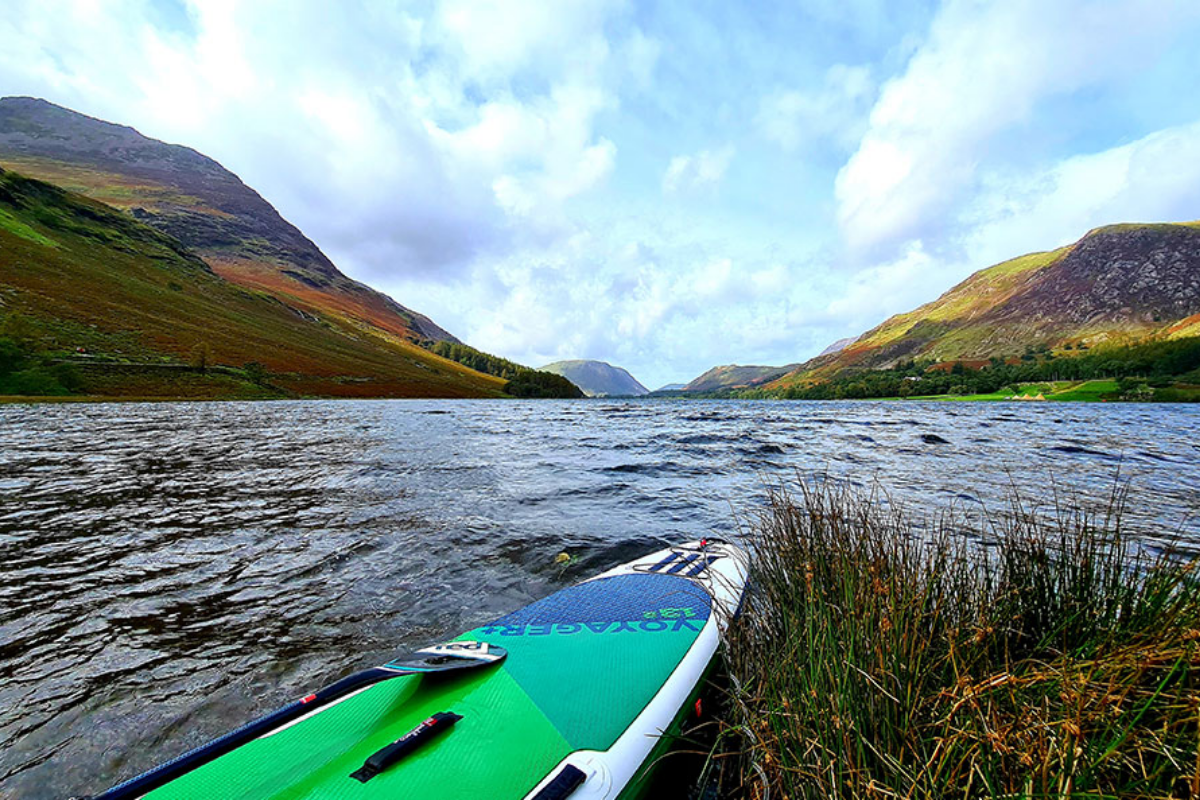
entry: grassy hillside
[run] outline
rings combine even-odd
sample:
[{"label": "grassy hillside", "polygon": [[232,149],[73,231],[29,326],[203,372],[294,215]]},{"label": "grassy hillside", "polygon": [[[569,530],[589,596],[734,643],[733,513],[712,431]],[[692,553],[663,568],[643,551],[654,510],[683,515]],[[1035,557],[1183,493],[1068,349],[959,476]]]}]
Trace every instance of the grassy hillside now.
[{"label": "grassy hillside", "polygon": [[1200,223],[1175,224],[1121,224],[1093,230],[1075,244],[1056,250],[1025,255],[977,272],[935,300],[907,313],[893,316],[840,351],[815,358],[767,385],[773,389],[786,389],[823,381],[851,370],[888,368],[910,359],[978,366],[994,358],[1017,359],[1034,350],[1066,354],[1097,346],[1134,344],[1158,339],[1194,337],[1200,330]]},{"label": "grassy hillside", "polygon": [[[1037,272],[1061,258],[1068,248],[1053,251],[1029,254],[1004,262],[978,272],[937,299],[911,312],[894,316],[878,327],[866,333],[841,353],[846,355],[883,347],[906,339],[911,342],[919,341],[923,333],[936,335],[940,327],[953,325],[959,329],[959,340],[969,327],[961,324],[980,318],[998,304],[1008,301],[1029,285],[1031,279]],[[940,346],[950,346],[944,340]]]},{"label": "grassy hillside", "polygon": [[503,381],[444,359],[402,339],[366,329],[350,330],[275,296],[230,283],[173,238],[103,204],[12,172],[0,170],[0,312],[6,320],[20,319],[21,336],[42,358],[78,361],[86,392],[120,396],[188,395],[225,396],[245,394],[247,381],[211,368],[260,363],[268,375],[263,381],[283,392],[306,395],[452,397],[495,396],[502,392]]},{"label": "grassy hillside", "polygon": [[217,162],[189,148],[153,140],[128,127],[97,120],[34,98],[0,98],[0,166],[65,188],[117,208],[175,238],[204,259],[216,273],[234,283],[278,297],[289,306],[317,316],[355,336],[360,334],[400,341],[457,340],[426,317],[404,307],[387,296],[345,276],[303,233],[284,219],[265,199]]}]

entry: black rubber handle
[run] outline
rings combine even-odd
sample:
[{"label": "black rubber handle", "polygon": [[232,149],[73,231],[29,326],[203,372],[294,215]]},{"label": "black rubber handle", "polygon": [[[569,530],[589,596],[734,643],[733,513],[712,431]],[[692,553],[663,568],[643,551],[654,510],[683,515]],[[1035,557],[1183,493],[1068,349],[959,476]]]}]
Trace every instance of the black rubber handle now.
[{"label": "black rubber handle", "polygon": [[450,712],[441,712],[435,714],[400,738],[371,755],[364,763],[362,767],[349,776],[359,781],[365,783],[426,742],[454,725],[463,716]]},{"label": "black rubber handle", "polygon": [[567,764],[535,797],[534,800],[564,800],[586,781],[587,776],[583,771],[571,764]]}]

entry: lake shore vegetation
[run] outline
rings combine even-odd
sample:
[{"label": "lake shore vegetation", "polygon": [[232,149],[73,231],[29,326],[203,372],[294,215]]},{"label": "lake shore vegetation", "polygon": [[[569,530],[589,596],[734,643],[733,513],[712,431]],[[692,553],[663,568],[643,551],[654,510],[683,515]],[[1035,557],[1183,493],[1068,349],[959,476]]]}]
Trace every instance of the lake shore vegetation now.
[{"label": "lake shore vegetation", "polygon": [[716,753],[742,796],[754,798],[1111,797],[1194,797],[1200,794],[1200,590],[1195,561],[1137,544],[1121,532],[1122,491],[1116,491],[1108,510],[1091,515],[1069,502],[1030,511],[1018,498],[1002,513],[915,520],[879,495],[819,482],[772,490],[767,507],[745,532],[752,557],[753,596],[728,641],[729,703]]},{"label": "lake shore vegetation", "polygon": [[1020,357],[998,358],[982,361],[935,362],[931,359],[901,361],[890,368],[850,371],[805,385],[728,391],[723,396],[745,399],[800,399],[805,400],[906,398],[911,399],[1005,400],[1042,394],[1044,399],[1066,401],[1129,401],[1200,402],[1200,336],[1090,349],[1082,345],[1056,350],[1029,347]]}]

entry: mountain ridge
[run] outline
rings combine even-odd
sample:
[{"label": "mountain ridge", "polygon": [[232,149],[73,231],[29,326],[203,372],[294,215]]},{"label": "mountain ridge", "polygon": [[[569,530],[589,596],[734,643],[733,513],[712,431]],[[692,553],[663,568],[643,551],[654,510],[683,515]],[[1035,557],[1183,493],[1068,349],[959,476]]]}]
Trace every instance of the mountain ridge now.
[{"label": "mountain ridge", "polygon": [[625,369],[597,360],[576,359],[555,362],[541,367],[541,371],[554,373],[567,379],[577,386],[589,397],[622,396],[642,396],[650,393],[648,389],[638,381]]},{"label": "mountain ridge", "polygon": [[682,392],[709,392],[730,389],[751,388],[763,385],[785,375],[800,365],[794,364],[779,367],[767,366],[730,364],[713,367],[683,386]]},{"label": "mountain ridge", "polygon": [[94,118],[35,97],[0,97],[0,165],[111,205],[170,235],[205,259],[218,274],[235,283],[283,297],[288,302],[352,330],[375,327],[382,335],[415,341],[435,340],[459,341],[427,317],[403,306],[390,297],[344,275],[317,246],[258,193],[217,161],[185,145],[170,144],[144,136],[131,127]]},{"label": "mountain ridge", "polygon": [[1131,344],[1156,336],[1174,336],[1197,328],[1194,318],[1200,311],[1200,222],[1176,223],[1121,223],[1092,229],[1073,244],[1050,251],[1029,253],[977,271],[933,300],[909,312],[894,315],[837,351],[823,353],[767,384],[768,388],[780,388],[823,380],[846,370],[887,368],[901,361],[920,358],[940,362],[968,362],[1021,357],[1029,348],[1065,349],[1086,348],[1104,343]]}]

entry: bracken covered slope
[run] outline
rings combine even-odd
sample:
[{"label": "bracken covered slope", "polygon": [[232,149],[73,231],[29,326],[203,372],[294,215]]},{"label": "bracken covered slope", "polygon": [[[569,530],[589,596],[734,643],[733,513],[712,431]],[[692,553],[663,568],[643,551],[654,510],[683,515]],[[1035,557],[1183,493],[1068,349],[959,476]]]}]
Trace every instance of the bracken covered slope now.
[{"label": "bracken covered slope", "polygon": [[172,236],[205,259],[217,273],[237,284],[267,291],[288,303],[351,329],[373,329],[386,336],[411,340],[457,340],[424,316],[401,306],[389,297],[343,275],[319,248],[252,189],[215,161],[187,147],[168,144],[143,136],[132,128],[95,119],[39,99],[24,97],[0,97],[0,165],[85,195],[122,210]]},{"label": "bracken covered slope", "polygon": [[892,317],[841,350],[812,359],[770,385],[776,388],[821,379],[850,368],[882,368],[907,359],[928,358],[937,361],[978,361],[1018,357],[1029,347],[1059,348],[1079,345],[1130,344],[1150,338],[1194,335],[1200,315],[1200,223],[1178,224],[1122,224],[1095,229],[1074,244],[1054,251],[1025,255],[977,272],[935,300],[911,312]]},{"label": "bracken covered slope", "polygon": [[[266,367],[272,385],[301,395],[466,397],[499,395],[504,382],[436,356],[404,340],[364,330],[353,334],[267,293],[230,283],[176,239],[97,201],[0,168],[0,317],[23,319],[36,350],[74,360],[84,369],[86,391],[117,396],[169,394],[192,384],[185,368],[202,346],[208,363],[238,366],[254,361]],[[205,386],[181,394],[223,395],[220,381],[209,380]]]}]

